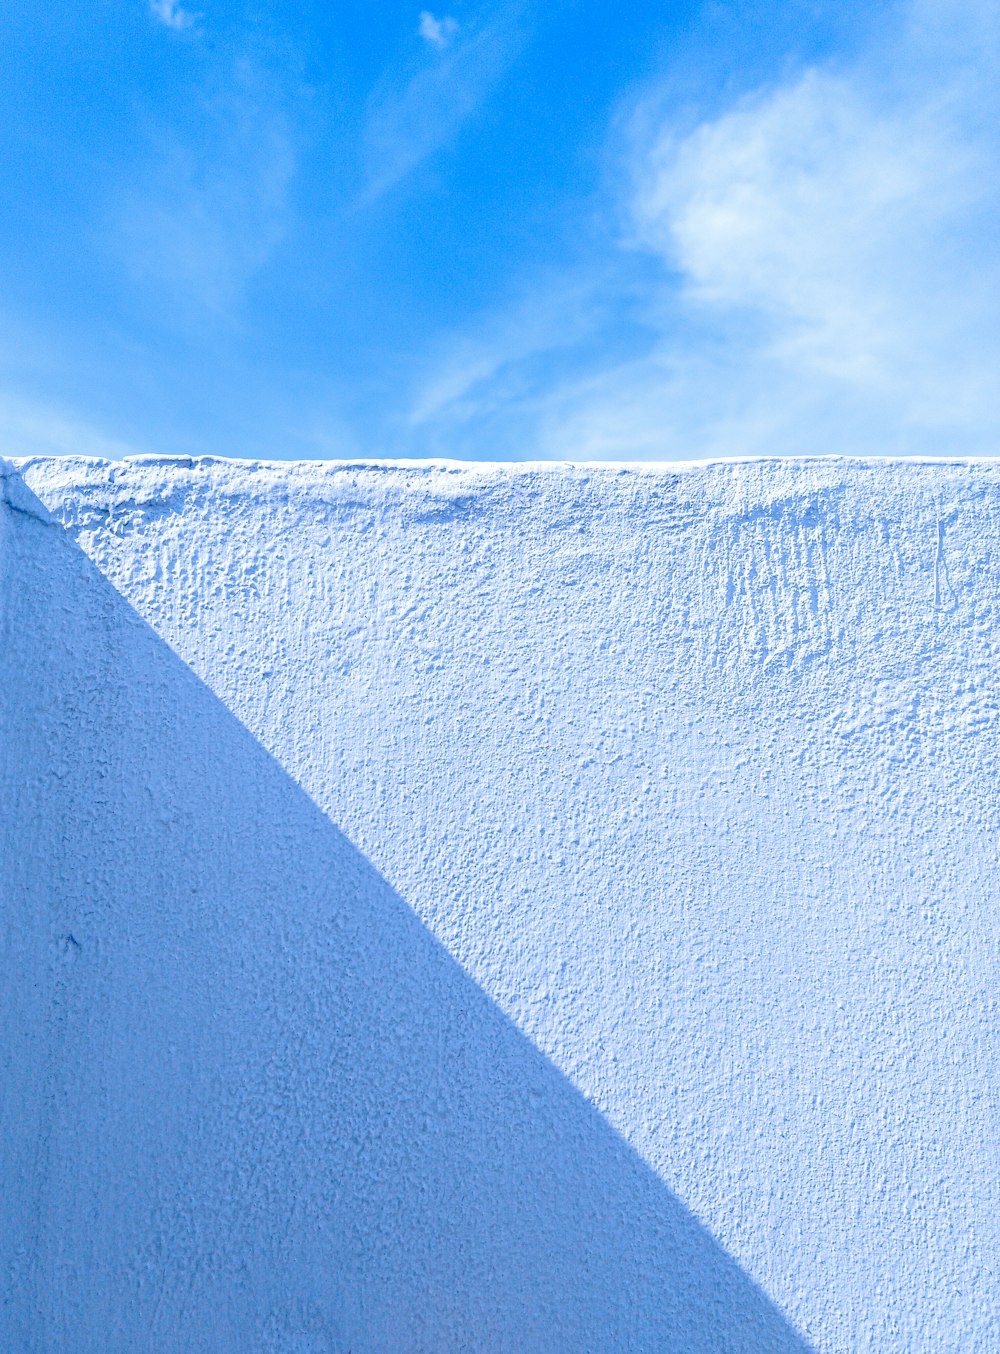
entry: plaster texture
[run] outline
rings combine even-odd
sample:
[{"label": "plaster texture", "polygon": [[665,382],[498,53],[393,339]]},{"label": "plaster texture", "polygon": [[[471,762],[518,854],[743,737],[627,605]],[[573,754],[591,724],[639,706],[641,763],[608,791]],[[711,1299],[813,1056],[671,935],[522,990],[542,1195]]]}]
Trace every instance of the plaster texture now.
[{"label": "plaster texture", "polygon": [[1000,465],[816,460],[621,467],[41,459],[7,466],[0,557],[3,608],[0,1346],[13,1354],[294,1354],[447,1352],[1000,1351],[997,1009],[1000,650]]}]

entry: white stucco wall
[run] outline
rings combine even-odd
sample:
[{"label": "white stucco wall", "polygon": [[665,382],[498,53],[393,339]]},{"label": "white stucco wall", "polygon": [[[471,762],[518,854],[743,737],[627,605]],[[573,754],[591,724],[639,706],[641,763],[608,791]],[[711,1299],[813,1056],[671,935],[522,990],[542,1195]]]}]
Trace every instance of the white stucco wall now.
[{"label": "white stucco wall", "polygon": [[986,1351],[1000,1349],[997,1014],[1000,644],[1000,466],[988,463],[758,462],[630,468],[60,460],[17,462],[6,474],[3,530],[3,898],[0,1319],[2,1349],[60,1354],[316,1354],[320,1351]]}]

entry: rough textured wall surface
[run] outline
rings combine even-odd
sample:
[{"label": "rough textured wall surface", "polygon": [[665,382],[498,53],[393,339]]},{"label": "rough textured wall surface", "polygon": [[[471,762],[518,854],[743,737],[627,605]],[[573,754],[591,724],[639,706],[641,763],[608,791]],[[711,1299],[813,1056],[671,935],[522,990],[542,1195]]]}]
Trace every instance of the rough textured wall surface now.
[{"label": "rough textured wall surface", "polygon": [[1000,467],[990,463],[756,462],[629,468],[61,460],[9,466],[1,537],[3,623],[0,1346],[56,1354],[522,1351],[984,1351],[1000,1349],[998,1290],[997,844],[1000,819]]}]

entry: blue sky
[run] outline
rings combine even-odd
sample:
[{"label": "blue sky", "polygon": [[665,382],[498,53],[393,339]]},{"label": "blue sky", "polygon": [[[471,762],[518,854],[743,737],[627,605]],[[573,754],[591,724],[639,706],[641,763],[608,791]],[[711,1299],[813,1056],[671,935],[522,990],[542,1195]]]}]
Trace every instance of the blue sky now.
[{"label": "blue sky", "polygon": [[63,7],[9,0],[1,15],[3,140],[0,149],[0,450],[11,455],[45,452],[609,459],[781,453],[995,454],[1000,451],[1000,21],[994,0],[951,0],[633,4],[453,0],[429,10],[395,1],[315,5],[305,0],[100,0]]}]

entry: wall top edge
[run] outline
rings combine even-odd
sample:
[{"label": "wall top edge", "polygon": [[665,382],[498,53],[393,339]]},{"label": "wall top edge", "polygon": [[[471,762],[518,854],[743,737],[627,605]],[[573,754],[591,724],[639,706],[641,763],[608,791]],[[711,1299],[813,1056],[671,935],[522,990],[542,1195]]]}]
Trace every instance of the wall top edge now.
[{"label": "wall top edge", "polygon": [[523,511],[538,503],[573,503],[573,512],[644,511],[644,505],[666,496],[685,514],[719,510],[740,513],[795,500],[807,505],[818,495],[846,494],[866,511],[898,510],[908,501],[932,499],[939,505],[969,496],[1000,498],[1000,458],[860,457],[843,456],[722,458],[685,461],[575,461],[474,462],[453,460],[354,459],[319,461],[257,461],[207,457],[133,457],[120,460],[66,456],[0,459],[0,498],[12,509],[46,522],[91,519],[99,526],[107,512],[254,512],[264,508],[308,515],[329,508],[350,513],[359,509],[433,515],[437,521],[470,511]]},{"label": "wall top edge", "polygon": [[240,458],[211,455],[137,455],[118,458],[66,454],[0,458],[0,475],[8,467],[19,475],[33,467],[117,471],[134,468],[189,470],[302,475],[325,475],[341,471],[428,472],[503,475],[604,471],[615,474],[638,473],[669,475],[712,468],[745,467],[800,469],[811,467],[833,468],[882,469],[921,466],[1000,470],[1000,452],[995,456],[933,456],[832,454],[720,456],[687,459],[587,460],[560,459],[480,460],[444,458],[380,458],[376,457],[285,459]]}]

